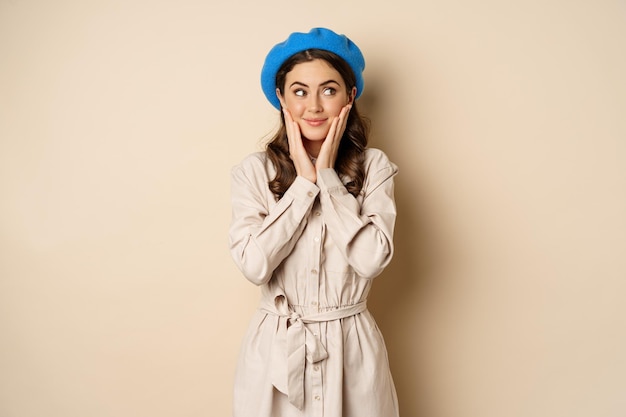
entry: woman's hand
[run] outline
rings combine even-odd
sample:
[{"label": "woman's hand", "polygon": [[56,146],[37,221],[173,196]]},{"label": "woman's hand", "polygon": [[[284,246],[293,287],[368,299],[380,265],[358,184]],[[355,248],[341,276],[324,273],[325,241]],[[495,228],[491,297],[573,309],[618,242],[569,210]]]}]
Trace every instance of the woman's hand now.
[{"label": "woman's hand", "polygon": [[290,155],[295,167],[297,175],[301,176],[314,183],[316,182],[316,170],[303,144],[299,125],[293,119],[289,111],[283,108]]},{"label": "woman's hand", "polygon": [[340,142],[346,127],[348,116],[353,105],[349,104],[343,107],[338,117],[334,118],[326,138],[321,147],[315,166],[316,170],[320,170],[324,168],[334,168]]}]

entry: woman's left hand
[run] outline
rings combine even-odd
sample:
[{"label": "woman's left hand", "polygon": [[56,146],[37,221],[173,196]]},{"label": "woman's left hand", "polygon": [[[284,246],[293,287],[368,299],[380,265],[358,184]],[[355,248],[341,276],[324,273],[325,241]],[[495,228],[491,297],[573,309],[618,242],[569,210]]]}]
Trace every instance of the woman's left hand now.
[{"label": "woman's left hand", "polygon": [[315,167],[318,171],[324,168],[334,168],[340,142],[346,127],[348,116],[353,105],[349,104],[343,107],[338,117],[333,120],[327,136],[322,145],[316,161]]}]

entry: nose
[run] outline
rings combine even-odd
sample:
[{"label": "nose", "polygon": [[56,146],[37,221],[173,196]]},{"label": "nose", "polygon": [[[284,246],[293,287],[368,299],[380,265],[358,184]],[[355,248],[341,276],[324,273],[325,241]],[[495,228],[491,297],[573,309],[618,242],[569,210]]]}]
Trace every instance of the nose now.
[{"label": "nose", "polygon": [[309,97],[308,110],[315,113],[320,112],[323,110],[321,99],[317,94],[311,94]]}]

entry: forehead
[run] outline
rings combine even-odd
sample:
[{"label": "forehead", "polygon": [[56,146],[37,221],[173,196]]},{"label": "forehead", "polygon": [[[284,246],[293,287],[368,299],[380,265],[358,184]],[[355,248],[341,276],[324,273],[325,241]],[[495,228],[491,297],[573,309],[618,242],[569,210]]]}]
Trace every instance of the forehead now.
[{"label": "forehead", "polygon": [[339,72],[335,69],[327,62],[321,59],[317,59],[312,61],[296,64],[290,72],[286,76],[286,85],[290,85],[292,83],[297,81],[309,85],[317,84],[332,80],[342,85],[345,84]]}]

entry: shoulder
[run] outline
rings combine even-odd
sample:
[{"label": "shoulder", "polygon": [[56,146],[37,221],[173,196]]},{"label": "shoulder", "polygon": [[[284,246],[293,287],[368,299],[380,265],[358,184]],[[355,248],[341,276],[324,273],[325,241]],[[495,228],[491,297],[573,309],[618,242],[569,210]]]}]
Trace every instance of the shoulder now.
[{"label": "shoulder", "polygon": [[238,164],[233,167],[234,170],[241,169],[245,170],[252,169],[258,169],[264,167],[268,158],[266,152],[262,151],[258,151],[260,152],[255,152],[248,155],[241,160]]},{"label": "shoulder", "polygon": [[388,157],[382,150],[375,148],[367,148],[365,151],[365,159],[364,164],[368,175],[375,174],[381,171],[389,171],[393,175],[398,172],[398,167],[394,163],[390,161]]},{"label": "shoulder", "polygon": [[384,184],[393,184],[393,179],[398,172],[398,168],[394,163],[390,161],[386,154],[381,150],[374,148],[367,148],[365,152],[365,159],[364,163],[365,171],[365,178],[362,190],[363,196],[368,196]]},{"label": "shoulder", "polygon": [[232,173],[234,174],[239,172],[247,175],[256,177],[259,176],[270,176],[273,169],[273,166],[265,151],[258,151],[260,152],[255,152],[248,155],[232,168]]},{"label": "shoulder", "polygon": [[276,176],[276,174],[273,165],[266,152],[260,151],[248,155],[231,169],[231,177],[234,182],[239,185],[247,184],[259,190],[265,190],[268,186],[268,181]]}]

